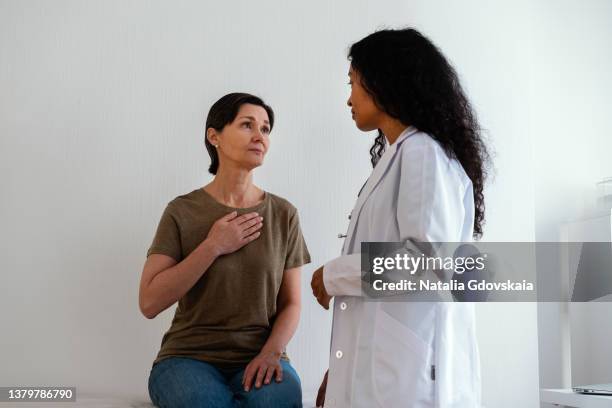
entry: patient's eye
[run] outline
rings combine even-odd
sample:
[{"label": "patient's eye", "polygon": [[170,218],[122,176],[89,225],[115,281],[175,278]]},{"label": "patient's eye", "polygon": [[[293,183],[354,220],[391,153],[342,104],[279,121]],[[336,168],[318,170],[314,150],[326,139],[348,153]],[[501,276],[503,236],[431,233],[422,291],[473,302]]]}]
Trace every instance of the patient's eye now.
[{"label": "patient's eye", "polygon": [[249,122],[245,122],[241,125],[244,127],[251,128],[251,123]]},{"label": "patient's eye", "polygon": [[263,127],[262,128],[262,132],[266,134],[269,134],[270,132],[270,131],[269,127],[265,126]]}]

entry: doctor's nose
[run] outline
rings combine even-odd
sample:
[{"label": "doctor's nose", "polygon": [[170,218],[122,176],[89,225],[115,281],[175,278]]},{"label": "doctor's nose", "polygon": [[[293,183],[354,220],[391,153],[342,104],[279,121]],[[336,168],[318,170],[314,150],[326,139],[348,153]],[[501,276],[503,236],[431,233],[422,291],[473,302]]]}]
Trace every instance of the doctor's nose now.
[{"label": "doctor's nose", "polygon": [[350,96],[347,101],[347,105],[350,107],[352,107],[352,104]]}]

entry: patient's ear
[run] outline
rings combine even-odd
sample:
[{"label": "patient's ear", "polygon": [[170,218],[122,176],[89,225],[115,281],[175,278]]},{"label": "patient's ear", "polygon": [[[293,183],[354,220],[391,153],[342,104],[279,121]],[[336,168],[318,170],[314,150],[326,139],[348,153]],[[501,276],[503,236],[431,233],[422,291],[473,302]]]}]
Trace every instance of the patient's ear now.
[{"label": "patient's ear", "polygon": [[206,137],[209,142],[214,146],[218,146],[219,142],[219,136],[217,132],[214,128],[208,128],[206,132]]}]

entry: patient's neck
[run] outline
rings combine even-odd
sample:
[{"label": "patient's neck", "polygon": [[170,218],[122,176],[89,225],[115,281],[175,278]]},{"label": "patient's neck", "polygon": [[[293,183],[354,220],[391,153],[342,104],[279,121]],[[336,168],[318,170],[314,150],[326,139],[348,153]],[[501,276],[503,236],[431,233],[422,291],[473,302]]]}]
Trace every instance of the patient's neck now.
[{"label": "patient's neck", "polygon": [[225,167],[220,166],[215,177],[204,189],[216,199],[229,207],[241,208],[250,207],[256,205],[263,200],[264,192],[253,184],[252,172],[244,169]]}]

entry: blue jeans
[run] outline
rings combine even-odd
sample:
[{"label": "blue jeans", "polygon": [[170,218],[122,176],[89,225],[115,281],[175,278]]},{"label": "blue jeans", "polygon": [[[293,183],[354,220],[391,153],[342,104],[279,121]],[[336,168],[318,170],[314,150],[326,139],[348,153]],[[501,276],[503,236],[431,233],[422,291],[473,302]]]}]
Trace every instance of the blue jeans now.
[{"label": "blue jeans", "polygon": [[264,384],[258,389],[253,385],[249,392],[245,392],[241,383],[245,367],[234,369],[222,369],[205,362],[195,359],[179,357],[168,357],[153,365],[149,378],[148,387],[150,396],[153,403],[160,408],[236,408],[240,407],[259,408],[302,408],[301,383],[297,373],[287,360],[280,360],[283,370],[283,379],[279,384],[273,378],[269,385]]}]

